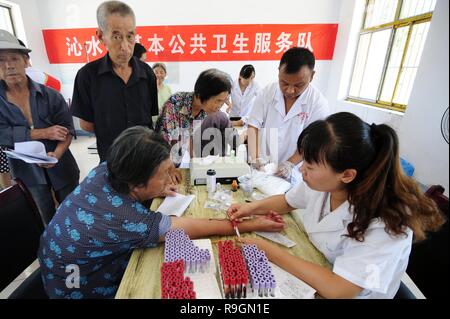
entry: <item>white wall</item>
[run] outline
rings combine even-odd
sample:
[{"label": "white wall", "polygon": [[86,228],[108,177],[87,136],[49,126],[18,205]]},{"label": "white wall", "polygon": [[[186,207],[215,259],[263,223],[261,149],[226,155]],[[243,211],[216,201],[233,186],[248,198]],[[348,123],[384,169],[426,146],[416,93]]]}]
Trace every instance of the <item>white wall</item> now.
[{"label": "white wall", "polygon": [[447,196],[449,192],[449,146],[441,135],[441,119],[444,112],[449,106],[449,0],[438,0],[433,17],[421,62],[414,85],[407,110],[400,125],[399,133],[402,154],[414,164],[416,169],[415,175],[417,179],[426,184],[441,184],[446,190]]}]

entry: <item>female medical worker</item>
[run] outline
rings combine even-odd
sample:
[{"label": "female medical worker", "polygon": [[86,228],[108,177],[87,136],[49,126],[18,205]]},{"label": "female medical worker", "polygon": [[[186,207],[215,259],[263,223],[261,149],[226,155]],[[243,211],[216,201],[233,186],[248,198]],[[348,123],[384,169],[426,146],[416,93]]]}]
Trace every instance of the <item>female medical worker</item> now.
[{"label": "female medical worker", "polygon": [[245,124],[248,120],[248,116],[253,106],[254,101],[256,96],[259,91],[259,86],[255,80],[255,69],[253,65],[244,65],[240,71],[239,78],[233,82],[231,93],[231,103],[230,118],[236,117],[240,117],[241,119],[237,121],[232,121],[232,126],[241,126]]},{"label": "female medical worker", "polygon": [[314,76],[315,58],[312,52],[305,48],[294,47],[286,51],[280,59],[278,81],[267,86],[256,97],[248,122],[249,129],[248,134],[249,154],[252,159],[263,158],[278,164],[278,175],[289,179],[295,165],[299,163],[301,159],[298,155],[295,146],[298,138],[303,129],[316,120],[323,119],[330,114],[328,103],[322,94],[311,82]]},{"label": "female medical worker", "polygon": [[299,217],[311,241],[326,257],[333,266],[333,271],[292,255],[261,239],[241,239],[246,244],[253,243],[266,252],[269,259],[307,283],[325,298],[393,298],[399,287],[402,276],[406,269],[413,239],[424,239],[426,230],[436,230],[444,221],[435,204],[420,192],[415,182],[403,174],[399,160],[397,135],[394,130],[386,125],[369,125],[351,113],[337,113],[324,120],[315,121],[303,131],[298,140],[297,147],[304,160],[301,170],[303,181],[285,194],[246,204],[233,204],[228,211],[232,219],[274,211],[285,213],[300,207]]}]

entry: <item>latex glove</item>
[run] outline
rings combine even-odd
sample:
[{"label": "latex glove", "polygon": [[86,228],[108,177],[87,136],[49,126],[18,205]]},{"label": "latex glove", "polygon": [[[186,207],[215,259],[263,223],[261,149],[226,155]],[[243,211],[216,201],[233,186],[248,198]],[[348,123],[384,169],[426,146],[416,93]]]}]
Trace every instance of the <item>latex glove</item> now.
[{"label": "latex glove", "polygon": [[252,168],[252,169],[261,170],[264,166],[268,164],[270,162],[267,159],[263,158],[256,158],[256,160],[252,160],[250,156],[249,161],[249,163]]},{"label": "latex glove", "polygon": [[278,170],[277,171],[274,175],[288,180],[289,179],[291,178],[292,174],[292,172],[295,166],[292,162],[288,161],[284,161],[278,166]]}]

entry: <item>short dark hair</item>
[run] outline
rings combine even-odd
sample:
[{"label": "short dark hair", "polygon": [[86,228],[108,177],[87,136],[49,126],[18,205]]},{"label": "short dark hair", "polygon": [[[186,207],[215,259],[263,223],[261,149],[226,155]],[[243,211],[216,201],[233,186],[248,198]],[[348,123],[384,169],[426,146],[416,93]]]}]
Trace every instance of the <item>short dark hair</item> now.
[{"label": "short dark hair", "polygon": [[143,54],[147,52],[146,48],[141,44],[139,43],[135,43],[133,54],[133,56],[134,56],[140,59],[142,55]]},{"label": "short dark hair", "polygon": [[169,158],[169,147],[161,135],[143,126],[134,126],[123,131],[115,140],[109,149],[107,156],[108,180],[113,189],[122,194],[128,194],[131,188],[137,186],[145,185],[148,181],[155,173],[159,165],[165,160]]},{"label": "short dark hair", "polygon": [[296,73],[304,66],[308,66],[310,70],[314,70],[315,66],[315,58],[313,53],[309,50],[305,48],[299,47],[293,47],[286,51],[282,56],[279,67],[281,68],[285,64],[285,68],[284,70],[287,74],[291,74]]},{"label": "short dark hair", "polygon": [[242,78],[246,79],[250,78],[253,73],[255,73],[255,69],[253,65],[248,64],[246,65],[245,65],[241,68],[240,75]]},{"label": "short dark hair", "polygon": [[217,69],[209,69],[202,72],[199,76],[195,84],[194,89],[194,95],[200,98],[201,102],[205,102],[212,97],[226,91],[226,92],[230,93],[231,91],[232,84],[230,76],[224,72]]}]

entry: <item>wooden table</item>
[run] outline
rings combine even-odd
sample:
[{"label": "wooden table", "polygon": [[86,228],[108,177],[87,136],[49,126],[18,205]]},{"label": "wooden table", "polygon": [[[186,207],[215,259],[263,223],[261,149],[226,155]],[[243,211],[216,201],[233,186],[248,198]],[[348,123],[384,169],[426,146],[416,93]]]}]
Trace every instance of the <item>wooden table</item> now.
[{"label": "wooden table", "polygon": [[[116,299],[128,299],[133,298],[144,299],[153,298],[160,299],[160,269],[164,256],[164,244],[162,243],[155,248],[135,249],[132,254],[116,295]],[[282,249],[286,249],[292,254],[303,258],[309,261],[323,266],[330,267],[329,263],[323,255],[311,243],[301,225],[297,224],[290,214],[283,215],[287,227],[282,233],[298,244],[290,249],[283,246],[279,245]],[[189,170],[182,170],[183,181],[179,186],[179,193],[186,194],[194,194],[195,198],[183,216],[187,217],[204,218],[224,218],[226,214],[210,209],[204,208],[204,204],[207,198],[206,186],[190,186]],[[210,236],[215,256],[217,256],[217,242],[220,240],[235,239],[235,236]],[[239,190],[233,194],[233,202],[244,202],[244,197],[241,191]],[[155,212],[164,199],[154,199],[150,209]],[[256,234],[248,233],[241,236],[257,237]],[[230,188],[229,184],[223,187]]]}]

